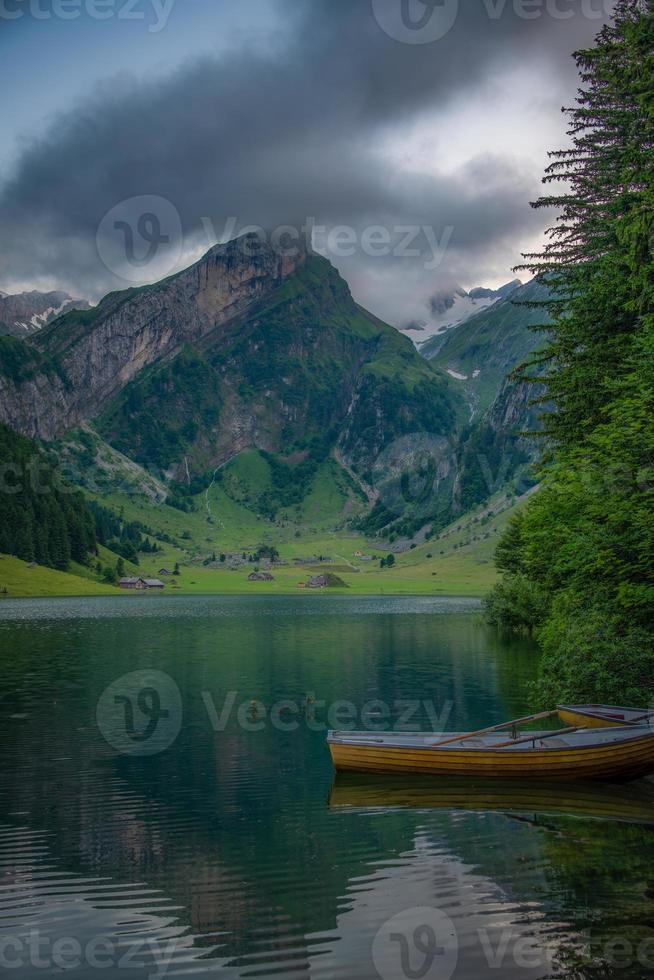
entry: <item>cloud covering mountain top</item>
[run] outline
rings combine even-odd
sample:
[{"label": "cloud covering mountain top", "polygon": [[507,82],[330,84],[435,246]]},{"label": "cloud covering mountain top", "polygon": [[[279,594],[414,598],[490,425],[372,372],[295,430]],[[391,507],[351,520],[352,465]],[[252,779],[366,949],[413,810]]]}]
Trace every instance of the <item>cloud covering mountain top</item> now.
[{"label": "cloud covering mountain top", "polygon": [[[460,0],[447,35],[430,43],[406,43],[388,35],[403,2],[414,18],[452,13],[454,0],[435,6],[432,0],[260,0],[258,21],[244,27],[234,2],[194,0],[192,5],[176,3],[163,30],[154,35],[141,24],[145,68],[141,73],[130,55],[121,60],[121,41],[136,25],[114,20],[62,24],[22,19],[4,24],[0,50],[14,30],[17,47],[57,29],[62,58],[68,45],[114,41],[114,65],[82,68],[76,94],[60,93],[67,105],[17,147],[0,190],[0,285],[5,289],[55,285],[92,298],[135,281],[150,281],[189,262],[227,231],[255,224],[271,229],[289,223],[302,229],[310,217],[325,230],[316,247],[333,259],[351,283],[357,299],[392,322],[407,321],[439,287],[504,282],[521,249],[539,238],[544,218],[527,206],[538,191],[545,148],[563,141],[559,105],[574,96],[575,75],[569,52],[592,39],[606,11],[587,2],[560,4],[572,17],[556,17],[550,0],[544,0],[540,17],[521,17],[519,4]],[[223,29],[217,52],[207,54],[207,36]],[[169,50],[177,30],[183,62],[177,64]],[[172,251],[155,247],[164,237],[175,238]],[[165,55],[155,68],[147,59],[156,51]],[[152,205],[137,213],[144,198]]]}]

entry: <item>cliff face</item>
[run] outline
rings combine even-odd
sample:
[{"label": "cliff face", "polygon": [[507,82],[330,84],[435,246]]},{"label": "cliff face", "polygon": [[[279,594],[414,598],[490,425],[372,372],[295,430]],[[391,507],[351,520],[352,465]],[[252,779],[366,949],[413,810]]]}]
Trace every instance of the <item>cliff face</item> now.
[{"label": "cliff face", "polygon": [[539,414],[543,409],[533,405],[534,400],[542,394],[542,388],[506,379],[503,384],[497,397],[488,411],[485,422],[498,435],[516,435],[524,446],[525,450],[534,453],[537,448],[534,444],[533,440],[522,438],[521,433],[540,429]]},{"label": "cliff face", "polygon": [[61,378],[41,370],[37,363],[34,373],[30,372],[27,376],[21,374],[20,379],[0,375],[0,420],[18,432],[29,437],[50,440],[63,433],[66,427],[63,421],[66,413],[61,411],[62,406],[66,406],[69,393]]},{"label": "cliff face", "polygon": [[109,295],[94,310],[72,313],[56,321],[35,339],[35,351],[29,371],[0,376],[0,419],[22,433],[49,441],[82,422],[97,415],[105,404],[145,368],[180,351],[185,343],[195,343],[277,288],[307,257],[299,248],[295,257],[284,257],[252,235],[215,248],[191,268],[156,285]]},{"label": "cliff face", "polygon": [[476,426],[472,427],[459,451],[459,470],[456,495],[460,511],[465,511],[487,500],[493,494],[509,484],[519,494],[535,484],[537,477],[537,462],[544,447],[544,441],[526,433],[535,433],[542,429],[541,417],[544,406],[534,406],[533,401],[543,394],[543,388],[506,379],[497,397],[485,415]]},{"label": "cliff face", "polygon": [[419,357],[409,340],[356,305],[345,282],[326,259],[312,255],[278,288],[177,354],[141,372],[108,406],[96,423],[105,439],[140,463],[180,479],[188,466],[192,473],[203,472],[249,446],[275,454],[340,447],[343,458],[361,471],[370,465],[382,447],[404,432],[426,431],[451,432],[454,424],[454,399],[447,378]]},{"label": "cliff face", "polygon": [[92,422],[105,441],[129,458],[169,478],[183,480],[203,474],[246,448],[313,458],[334,450],[363,476],[384,446],[407,433],[430,432],[456,439],[457,398],[444,374],[420,357],[408,339],[355,304],[347,285],[327,259],[300,251],[288,258],[253,236],[214,248],[195,266],[156,285],[108,295],[94,310],[73,313],[58,320],[29,344],[6,337],[0,344],[0,419],[25,434],[52,441],[84,422]]}]

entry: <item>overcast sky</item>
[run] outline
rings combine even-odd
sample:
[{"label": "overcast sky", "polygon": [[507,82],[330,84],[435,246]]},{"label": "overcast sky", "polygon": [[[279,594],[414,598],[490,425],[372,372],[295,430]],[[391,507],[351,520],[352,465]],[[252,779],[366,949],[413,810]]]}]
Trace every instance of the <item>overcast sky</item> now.
[{"label": "overcast sky", "polygon": [[578,82],[570,52],[591,42],[612,7],[609,0],[149,0],[0,0],[0,62],[4,76],[0,92],[0,290],[61,287],[95,301],[108,290],[158,278],[189,263],[215,242],[249,225],[302,227],[315,218],[314,244],[331,256],[362,303],[399,326],[418,316],[432,294],[451,286],[499,285],[508,280],[521,252],[539,242],[547,216],[528,207],[538,193],[547,151],[565,142],[565,120],[559,109],[573,100]]}]

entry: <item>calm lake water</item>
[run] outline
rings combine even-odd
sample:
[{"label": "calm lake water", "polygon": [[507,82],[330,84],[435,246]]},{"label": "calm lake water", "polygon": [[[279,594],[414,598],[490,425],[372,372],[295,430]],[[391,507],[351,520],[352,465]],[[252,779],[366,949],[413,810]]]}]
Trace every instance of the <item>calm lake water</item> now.
[{"label": "calm lake water", "polygon": [[471,729],[525,713],[537,657],[529,644],[504,642],[483,626],[474,601],[437,598],[165,598],[144,598],[6,601],[0,607],[2,674],[0,729],[0,967],[15,978],[69,975],[117,980],[169,976],[273,977],[408,980],[643,977],[654,974],[654,787],[648,783],[625,788],[571,788],[554,790],[356,777],[333,779],[324,729],[396,724],[412,712],[409,728]]}]

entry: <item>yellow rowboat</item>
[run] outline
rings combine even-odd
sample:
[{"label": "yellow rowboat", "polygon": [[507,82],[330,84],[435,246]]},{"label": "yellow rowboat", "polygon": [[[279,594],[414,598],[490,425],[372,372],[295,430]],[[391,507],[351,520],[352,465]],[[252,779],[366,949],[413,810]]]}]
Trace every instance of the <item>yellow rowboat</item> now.
[{"label": "yellow rowboat", "polygon": [[333,763],[337,771],[405,774],[416,773],[440,776],[486,777],[512,779],[585,780],[618,781],[635,780],[654,772],[654,729],[645,725],[587,731],[534,732],[507,740],[507,732],[426,734],[422,733],[330,732],[327,739]]},{"label": "yellow rowboat", "polygon": [[443,777],[437,780],[422,777],[362,775],[355,773],[338,773],[334,781],[329,800],[330,809],[368,812],[381,810],[388,811],[412,808],[426,810],[496,812],[532,817],[536,815],[563,815],[593,819],[654,825],[654,785],[645,780],[637,785],[621,786],[584,782],[557,783],[490,779],[473,781],[457,777]]},{"label": "yellow rowboat", "polygon": [[615,707],[603,705],[559,705],[557,710],[560,720],[567,725],[579,727],[590,728],[622,727],[631,724],[647,724],[649,720],[654,727],[654,709]]}]

